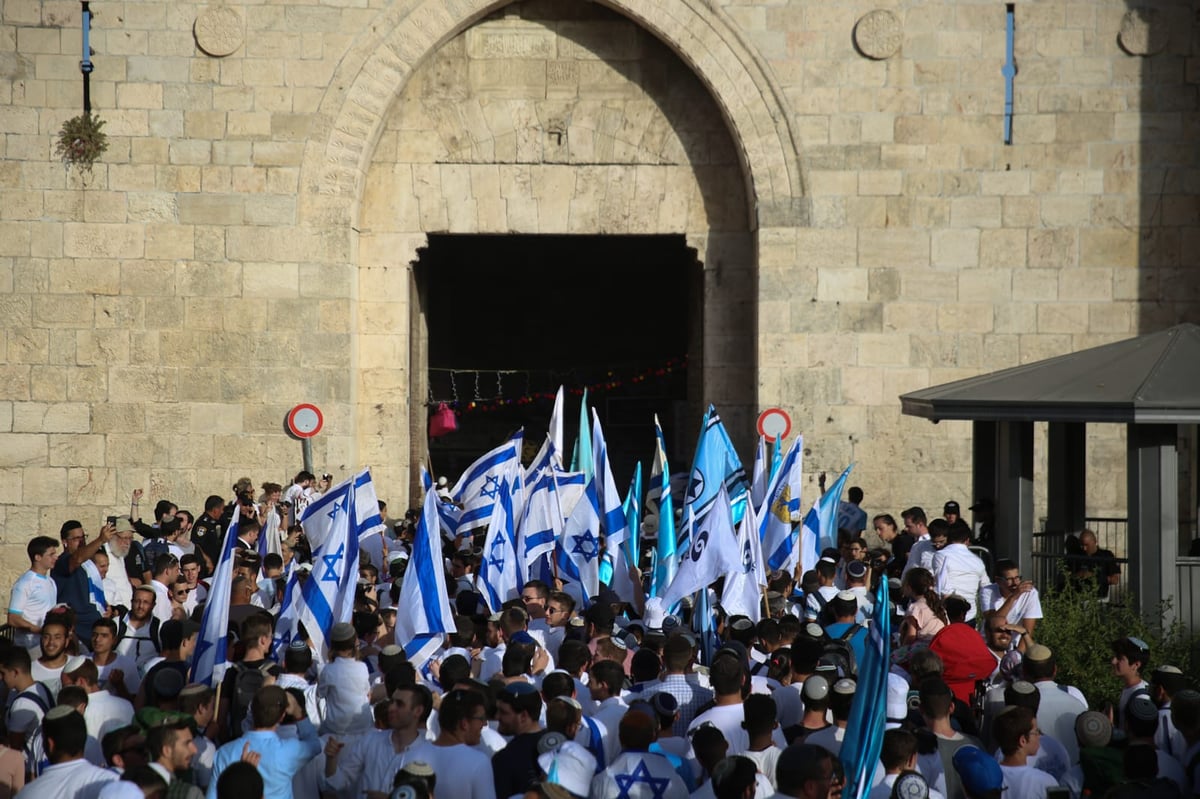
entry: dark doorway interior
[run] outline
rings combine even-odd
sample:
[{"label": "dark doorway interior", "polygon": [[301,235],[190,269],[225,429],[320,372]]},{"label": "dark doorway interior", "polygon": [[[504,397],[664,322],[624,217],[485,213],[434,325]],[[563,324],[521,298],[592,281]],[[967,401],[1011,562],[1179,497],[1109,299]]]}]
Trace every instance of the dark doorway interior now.
[{"label": "dark doorway interior", "polygon": [[565,434],[568,450],[577,438],[580,398],[574,391],[590,385],[589,404],[597,410],[606,435],[615,478],[624,492],[638,459],[648,471],[654,446],[653,417],[657,412],[667,435],[669,457],[674,457],[676,435],[692,435],[682,430],[689,403],[687,364],[700,365],[701,267],[682,236],[431,235],[416,265],[417,286],[428,334],[429,399],[456,404],[459,430],[430,442],[434,471],[453,480],[472,461],[523,425],[526,431],[526,463],[542,443],[558,384],[566,385]]}]

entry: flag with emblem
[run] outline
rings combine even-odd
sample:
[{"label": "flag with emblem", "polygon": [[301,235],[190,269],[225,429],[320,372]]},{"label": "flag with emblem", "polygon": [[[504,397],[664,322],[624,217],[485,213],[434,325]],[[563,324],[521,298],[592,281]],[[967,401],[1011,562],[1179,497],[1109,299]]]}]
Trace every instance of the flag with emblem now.
[{"label": "flag with emblem", "polygon": [[738,545],[741,557],[740,568],[727,575],[721,599],[721,605],[729,615],[746,615],[756,623],[762,618],[761,605],[766,578],[756,514],[752,502],[747,507],[738,531]]},{"label": "flag with emblem", "polygon": [[493,613],[500,612],[504,602],[516,598],[523,582],[519,574],[516,527],[513,506],[513,497],[517,492],[521,478],[520,462],[512,462],[506,473],[502,474],[499,495],[489,522],[477,573],[477,588]]},{"label": "flag with emblem", "polygon": [[355,500],[357,475],[332,488],[306,508],[301,523],[312,550],[312,571],[301,587],[301,596],[296,608],[296,621],[303,624],[314,642],[326,645],[318,650],[324,653],[330,643],[329,636],[335,623],[351,621],[358,576],[358,541]]},{"label": "flag with emblem", "polygon": [[704,517],[695,517],[689,548],[683,554],[675,577],[662,597],[663,607],[670,608],[683,597],[699,591],[706,591],[709,585],[720,576],[742,570],[742,558],[733,524],[731,503],[723,483],[718,486],[717,494]]},{"label": "flag with emblem", "polygon": [[796,540],[795,521],[799,515],[801,498],[803,437],[797,435],[785,456],[767,492],[760,512],[759,529],[762,551],[765,557],[768,570],[782,569],[792,571],[798,559]]},{"label": "flag with emblem", "polygon": [[657,415],[655,415],[655,455],[651,470],[651,476],[645,504],[646,527],[648,531],[654,529],[656,536],[656,554],[650,590],[651,596],[660,596],[665,592],[676,572],[678,561],[676,554],[676,534],[673,502],[670,484],[670,473],[665,448],[664,436]]},{"label": "flag with emblem", "polygon": [[599,592],[599,563],[601,552],[599,536],[600,516],[594,481],[588,481],[583,496],[576,504],[565,524],[563,533],[557,544],[556,559],[559,578],[579,584],[583,606]]},{"label": "flag with emblem", "polygon": [[836,518],[843,490],[849,474],[853,467],[852,463],[841,474],[835,482],[814,504],[805,517],[799,535],[800,563],[804,571],[814,569],[824,549],[836,546],[837,540]]},{"label": "flag with emblem", "polygon": [[451,497],[462,507],[458,517],[457,535],[462,535],[473,529],[487,524],[492,515],[493,509],[500,496],[500,481],[513,462],[519,464],[523,440],[523,430],[518,430],[510,439],[487,453],[473,463],[461,476],[451,491]]},{"label": "flag with emblem", "polygon": [[[690,510],[698,521],[705,518],[723,486],[733,509],[735,523],[740,521],[747,492],[747,487],[744,469],[725,428],[714,407],[710,405],[706,411],[689,478],[683,504],[685,514]],[[682,551],[689,543],[681,537],[678,542],[678,548]],[[686,527],[679,531],[686,537]]]},{"label": "flag with emblem", "polygon": [[203,611],[200,630],[192,657],[192,681],[212,687],[219,685],[229,665],[227,655],[230,597],[233,578],[234,556],[240,523],[240,506],[236,505],[223,542],[220,555],[210,582],[211,588]]},{"label": "flag with emblem", "polygon": [[404,574],[397,607],[403,609],[397,616],[394,634],[397,644],[403,648],[410,663],[419,670],[443,644],[445,635],[456,631],[447,591],[441,538],[438,532],[437,495],[431,491],[426,493],[421,516],[413,536],[412,553]]}]

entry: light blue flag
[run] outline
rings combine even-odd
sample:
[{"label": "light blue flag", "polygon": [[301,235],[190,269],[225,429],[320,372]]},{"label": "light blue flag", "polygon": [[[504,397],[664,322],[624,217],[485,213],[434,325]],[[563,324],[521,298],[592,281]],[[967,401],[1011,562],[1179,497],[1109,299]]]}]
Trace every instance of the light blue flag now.
[{"label": "light blue flag", "polygon": [[657,536],[654,567],[650,591],[652,596],[661,597],[674,577],[677,568],[675,518],[670,486],[670,472],[666,456],[664,436],[657,415],[655,415],[656,447],[652,466],[650,483],[646,498],[646,510],[647,528],[655,528]]},{"label": "light blue flag", "polygon": [[640,559],[640,543],[639,536],[641,528],[642,488],[642,466],[640,461],[635,463],[635,469],[629,488],[622,506],[629,530],[629,536],[626,543],[626,554],[631,564],[637,564]]},{"label": "light blue flag", "polygon": [[885,576],[878,585],[862,663],[859,667],[856,691],[852,703],[843,746],[839,755],[847,777],[842,795],[848,799],[863,799],[871,790],[873,776],[879,760],[886,724],[886,707],[890,666],[891,616],[889,601],[888,581]]},{"label": "light blue flag", "polygon": [[456,535],[462,535],[473,529],[487,524],[499,497],[500,478],[513,462],[519,464],[523,440],[523,431],[519,430],[507,441],[485,454],[471,465],[461,476],[451,491],[451,496],[461,507]]},{"label": "light blue flag", "polygon": [[796,436],[766,494],[759,516],[759,529],[761,542],[768,569],[773,570],[779,569],[792,570],[799,557],[796,547],[796,520],[799,516],[801,503],[803,436]]},{"label": "light blue flag", "polygon": [[236,546],[240,521],[240,508],[236,505],[222,545],[221,553],[210,582],[211,588],[204,606],[200,630],[192,659],[192,681],[215,688],[221,682],[229,665],[227,654],[230,598]]},{"label": "light blue flag", "polygon": [[770,477],[765,436],[760,435],[758,439],[749,490],[750,494],[749,500],[755,511],[759,511],[762,507],[762,503],[767,493]]},{"label": "light blue flag", "polygon": [[630,535],[630,529],[624,513],[622,501],[618,487],[612,474],[606,443],[598,415],[593,408],[592,446],[594,473],[594,479],[601,517],[601,531],[604,537],[604,555],[601,562],[599,578],[626,602],[635,602],[635,591],[640,591],[640,586],[635,586],[629,575],[629,560],[626,553],[626,545]]},{"label": "light blue flag", "polygon": [[456,631],[447,591],[443,561],[441,537],[438,533],[438,499],[435,492],[426,492],[423,510],[414,533],[411,556],[405,572],[397,606],[405,611],[398,614],[394,631],[396,643],[401,646],[415,669],[421,669],[429,659],[443,645],[445,634]]},{"label": "light blue flag", "polygon": [[[696,450],[684,500],[685,513],[690,510],[698,521],[704,519],[723,485],[730,500],[734,524],[740,522],[748,490],[744,469],[727,432],[714,407],[710,405],[706,411],[702,428]],[[678,543],[678,549],[682,551],[687,542],[681,539]]]},{"label": "light blue flag", "polygon": [[773,480],[781,467],[783,459],[783,439],[776,437],[772,447],[772,456],[769,480]]},{"label": "light blue flag", "polygon": [[302,585],[301,598],[296,609],[296,621],[304,625],[314,643],[323,644],[317,650],[325,655],[332,643],[330,637],[334,625],[352,619],[358,575],[359,536],[357,531],[356,488],[357,475],[333,487],[305,508],[301,522],[312,549],[313,570]]},{"label": "light blue flag", "polygon": [[535,574],[532,567],[553,551],[555,544],[562,533],[565,521],[559,499],[556,461],[558,454],[552,442],[548,442],[550,446],[544,448],[542,456],[527,469],[525,488],[527,499],[518,530],[518,550],[519,564],[524,574],[522,581],[536,578],[541,579],[540,570]]},{"label": "light blue flag", "polygon": [[592,476],[593,470],[592,436],[589,427],[587,396],[587,391],[585,387],[582,397],[579,422],[579,431],[572,458],[570,471],[582,471],[588,479]]},{"label": "light blue flag", "polygon": [[815,568],[822,550],[836,546],[836,518],[843,490],[847,479],[853,467],[852,463],[841,474],[832,487],[825,492],[814,504],[804,519],[800,533],[800,560],[802,571],[807,571]]},{"label": "light blue flag", "polygon": [[516,462],[502,478],[499,498],[494,507],[492,516],[489,522],[477,574],[477,585],[492,613],[500,613],[504,602],[516,598],[523,583],[519,573],[523,570],[518,560],[516,528],[513,506],[513,496],[517,492],[521,478],[520,465]]},{"label": "light blue flag", "polygon": [[587,483],[582,497],[570,514],[556,548],[556,559],[560,578],[580,585],[582,605],[586,607],[591,597],[597,596],[599,588],[599,566],[601,551],[599,536],[600,516],[595,483],[594,479]]}]

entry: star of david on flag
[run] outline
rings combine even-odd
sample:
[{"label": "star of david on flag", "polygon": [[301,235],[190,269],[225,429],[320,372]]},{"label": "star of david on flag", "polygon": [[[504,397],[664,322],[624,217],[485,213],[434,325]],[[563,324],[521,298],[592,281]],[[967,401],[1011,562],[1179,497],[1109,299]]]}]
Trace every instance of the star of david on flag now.
[{"label": "star of david on flag", "polygon": [[666,777],[656,777],[651,773],[644,760],[639,759],[637,764],[630,773],[617,773],[612,776],[618,787],[618,799],[632,799],[646,795],[644,791],[635,791],[636,786],[640,784],[647,786],[653,799],[664,799],[667,790],[670,785],[670,779]]},{"label": "star of david on flag", "polygon": [[584,493],[567,520],[557,548],[556,555],[560,578],[580,584],[582,597],[586,601],[597,594],[599,589],[599,549],[598,532],[600,528],[600,520],[595,481],[588,481]]},{"label": "star of david on flag", "polygon": [[510,439],[475,461],[461,476],[451,492],[451,497],[463,507],[458,519],[456,535],[460,535],[488,523],[499,496],[500,481],[514,463],[519,468],[524,431],[518,431]]},{"label": "star of david on flag", "polygon": [[513,497],[520,484],[521,477],[519,460],[509,461],[504,473],[498,478],[497,501],[493,507],[484,544],[484,556],[480,562],[478,583],[489,608],[494,612],[500,612],[504,602],[517,596],[522,582],[518,572],[516,526],[513,504]]}]

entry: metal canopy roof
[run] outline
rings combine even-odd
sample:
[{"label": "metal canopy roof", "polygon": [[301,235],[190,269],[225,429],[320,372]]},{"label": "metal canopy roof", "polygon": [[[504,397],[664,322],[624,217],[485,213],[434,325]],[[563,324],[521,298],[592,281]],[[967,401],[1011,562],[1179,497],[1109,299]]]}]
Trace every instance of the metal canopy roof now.
[{"label": "metal canopy roof", "polygon": [[900,397],[903,414],[934,420],[1055,421],[1127,423],[1200,423],[1200,325],[1182,324],[1166,330],[1077,352],[904,394]]}]

